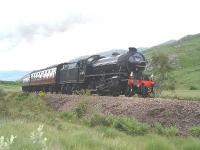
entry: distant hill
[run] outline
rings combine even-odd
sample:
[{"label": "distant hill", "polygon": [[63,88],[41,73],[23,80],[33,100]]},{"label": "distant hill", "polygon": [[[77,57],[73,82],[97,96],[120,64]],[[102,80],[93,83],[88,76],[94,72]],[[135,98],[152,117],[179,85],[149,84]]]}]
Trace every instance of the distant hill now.
[{"label": "distant hill", "polygon": [[[122,49],[112,49],[114,50],[110,50],[98,53],[94,54],[95,55],[99,55],[109,57],[107,56],[111,56],[114,52],[120,53],[118,54],[123,54],[127,52],[129,50],[127,49],[128,50]],[[81,56],[77,58],[70,60],[70,62],[76,61],[82,59],[89,57],[91,55],[84,55],[86,56]],[[137,48],[138,50],[138,51],[142,52],[148,50],[148,48],[142,47],[141,48]]]},{"label": "distant hill", "polygon": [[157,47],[158,46],[162,46],[169,45],[173,44],[177,42],[176,40],[170,40],[168,41],[167,41],[158,45],[155,46]]},{"label": "distant hill", "polygon": [[177,83],[177,87],[180,89],[189,89],[193,86],[198,89],[200,89],[200,34],[196,34],[194,35],[188,35],[176,41],[170,42],[153,47],[145,51],[144,53],[147,58],[149,58],[153,55],[151,54],[162,51],[170,55],[171,56],[176,57],[179,64],[179,66],[176,71],[174,71]]},{"label": "distant hill", "polygon": [[[110,50],[98,53],[94,54],[95,55],[99,55],[104,56],[108,57],[106,56],[111,56],[113,52],[118,52],[116,53],[122,54],[127,52],[127,50],[117,49],[112,49],[114,50]],[[72,62],[82,59],[88,58],[88,57],[92,55],[84,55],[86,56],[81,56],[71,60],[69,61]]]},{"label": "distant hill", "polygon": [[0,71],[0,80],[9,81],[14,81],[18,80],[28,73],[30,72],[28,71],[19,71],[13,70],[15,71]]}]

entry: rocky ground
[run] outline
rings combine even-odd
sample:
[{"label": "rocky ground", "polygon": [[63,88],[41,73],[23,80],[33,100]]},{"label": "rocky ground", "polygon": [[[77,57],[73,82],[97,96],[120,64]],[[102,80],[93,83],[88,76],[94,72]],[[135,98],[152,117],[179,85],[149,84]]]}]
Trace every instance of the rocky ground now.
[{"label": "rocky ground", "polygon": [[118,97],[98,96],[91,96],[85,97],[87,96],[69,95],[60,95],[62,94],[55,95],[49,94],[45,96],[45,99],[50,106],[56,111],[73,111],[80,102],[85,101],[87,102],[91,109],[106,114],[111,114],[121,116],[126,116],[135,118],[142,122],[146,122],[150,124],[154,124],[155,122],[159,122],[168,127],[172,125],[176,125],[179,130],[181,135],[187,135],[189,128],[196,125],[200,125],[200,101],[182,100],[161,99],[157,98],[144,98],[130,97],[132,98],[122,96]]}]

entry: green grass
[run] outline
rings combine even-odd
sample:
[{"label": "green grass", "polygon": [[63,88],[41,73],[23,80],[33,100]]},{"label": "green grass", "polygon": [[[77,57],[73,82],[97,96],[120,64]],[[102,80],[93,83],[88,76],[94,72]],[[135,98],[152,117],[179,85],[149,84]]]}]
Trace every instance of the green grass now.
[{"label": "green grass", "polygon": [[200,90],[177,90],[173,91],[163,91],[161,97],[168,98],[182,99],[191,100],[200,100]]},{"label": "green grass", "polygon": [[[54,112],[48,107],[42,97],[26,93],[6,91],[0,89],[0,136],[7,138],[12,135],[17,136],[10,148],[12,150],[19,150],[23,149],[30,150],[42,150],[42,145],[40,141],[35,143],[34,144],[30,137],[32,132],[35,132],[39,125],[44,124],[44,134],[41,139],[47,138],[47,148],[51,150],[59,149],[60,150],[97,150],[101,149],[108,150],[154,150],[158,149],[160,150],[164,149],[177,150],[188,150],[186,149],[196,150],[200,148],[200,143],[198,139],[191,137],[183,138],[169,135],[169,137],[165,135],[156,135],[156,132],[153,132],[153,128],[148,125],[129,118],[121,117],[98,115],[91,115],[83,113],[80,118],[77,114],[77,110],[73,112]],[[78,112],[83,110],[87,111],[88,107],[80,107],[85,105],[87,102],[80,104]]]},{"label": "green grass", "polygon": [[[67,122],[64,122],[61,129],[50,125],[44,124],[44,137],[47,137],[47,145],[48,149],[79,150],[97,150],[101,149],[108,150],[163,150],[198,150],[200,147],[200,142],[196,139],[191,137],[185,138],[172,137],[168,138],[157,135],[152,134],[148,134],[144,136],[130,136],[111,128],[101,128],[103,127],[92,128]],[[35,131],[41,123],[36,122],[32,122],[21,120],[17,120],[13,121],[9,120],[1,120],[0,134],[6,137],[8,137],[12,134],[18,137],[14,141],[14,145],[11,145],[11,150],[25,149],[32,150],[42,149],[40,145],[36,143],[35,144],[31,141],[30,136],[31,132]]]},{"label": "green grass", "polygon": [[199,126],[195,126],[191,128],[190,129],[190,134],[192,135],[200,138],[200,124]]},{"label": "green grass", "polygon": [[20,83],[13,81],[0,81],[0,89],[4,89],[6,91],[16,92],[20,92],[21,91],[21,87]]}]

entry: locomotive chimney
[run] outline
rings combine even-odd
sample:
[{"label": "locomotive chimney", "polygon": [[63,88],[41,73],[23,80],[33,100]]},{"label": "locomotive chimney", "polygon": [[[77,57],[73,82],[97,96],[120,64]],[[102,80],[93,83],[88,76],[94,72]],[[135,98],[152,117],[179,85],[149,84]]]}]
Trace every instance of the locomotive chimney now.
[{"label": "locomotive chimney", "polygon": [[137,52],[137,49],[134,47],[129,47],[129,53],[133,53]]}]

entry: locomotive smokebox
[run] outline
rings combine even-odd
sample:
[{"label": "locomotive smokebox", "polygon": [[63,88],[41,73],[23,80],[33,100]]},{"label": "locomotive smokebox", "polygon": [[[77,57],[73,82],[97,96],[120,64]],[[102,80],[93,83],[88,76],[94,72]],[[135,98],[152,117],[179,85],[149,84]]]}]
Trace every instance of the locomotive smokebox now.
[{"label": "locomotive smokebox", "polygon": [[133,53],[137,52],[137,49],[134,47],[129,47],[129,53]]}]

